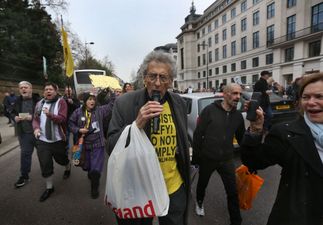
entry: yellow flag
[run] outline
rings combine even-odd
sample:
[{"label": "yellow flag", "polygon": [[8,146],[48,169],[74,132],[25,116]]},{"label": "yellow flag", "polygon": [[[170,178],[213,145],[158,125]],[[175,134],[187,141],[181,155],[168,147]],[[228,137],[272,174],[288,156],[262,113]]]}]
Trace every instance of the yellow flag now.
[{"label": "yellow flag", "polygon": [[64,64],[66,72],[66,76],[69,77],[71,77],[73,75],[74,67],[74,63],[70,48],[67,39],[67,34],[63,27],[62,28],[62,40],[63,44],[64,60]]}]

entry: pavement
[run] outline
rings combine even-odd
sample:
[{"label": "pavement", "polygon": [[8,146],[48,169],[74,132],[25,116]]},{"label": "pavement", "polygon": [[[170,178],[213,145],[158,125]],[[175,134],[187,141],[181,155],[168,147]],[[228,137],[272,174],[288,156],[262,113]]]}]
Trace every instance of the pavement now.
[{"label": "pavement", "polygon": [[11,127],[7,124],[8,120],[6,117],[2,116],[0,116],[0,131],[2,139],[2,143],[0,145],[0,157],[5,154],[18,147],[19,145],[18,139],[16,135],[15,137],[15,128],[13,127]]}]

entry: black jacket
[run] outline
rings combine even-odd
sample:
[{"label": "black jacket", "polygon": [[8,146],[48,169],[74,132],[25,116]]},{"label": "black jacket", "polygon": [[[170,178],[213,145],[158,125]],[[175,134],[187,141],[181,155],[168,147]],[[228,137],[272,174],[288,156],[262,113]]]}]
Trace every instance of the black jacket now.
[{"label": "black jacket", "polygon": [[[11,113],[11,117],[13,118],[14,121],[15,116],[18,116],[22,111],[22,100],[23,102],[22,96],[19,96],[16,101],[14,105],[13,109]],[[32,93],[32,109],[33,111],[31,115],[34,116],[34,113],[35,107],[37,103],[40,99],[40,98],[39,94]],[[17,134],[20,135],[22,134],[22,130],[21,123],[17,123]],[[32,121],[29,122],[32,123]]]},{"label": "black jacket", "polygon": [[[167,92],[168,99],[176,128],[176,137],[177,143],[176,156],[175,156],[177,164],[178,169],[184,182],[187,198],[189,201],[190,189],[190,168],[189,147],[187,131],[187,121],[186,106],[184,100],[177,94],[171,92]],[[127,125],[132,124],[132,122],[136,120],[138,113],[140,109],[148,100],[146,89],[143,89],[127,93],[117,98],[114,104],[111,121],[110,122],[108,132],[108,142],[109,152],[113,152],[112,151],[115,145],[122,132]],[[144,129],[148,137],[150,137],[149,127],[150,123],[147,123],[145,129]],[[188,203],[187,205],[185,219],[185,225],[189,222],[187,220],[188,210]]]},{"label": "black jacket", "polygon": [[239,145],[243,137],[245,131],[245,127],[243,118],[242,114],[238,111],[234,109],[230,111],[225,111],[222,106],[220,101],[215,101],[215,102],[205,107],[201,113],[199,118],[199,122],[194,132],[193,139],[193,157],[192,164],[198,164],[199,159],[203,158],[212,160],[217,161],[223,161],[231,159],[233,156],[234,147],[233,146],[233,139],[235,135]]},{"label": "black jacket", "polygon": [[260,78],[255,84],[254,88],[254,92],[261,92],[262,94],[261,98],[260,105],[263,109],[268,107],[270,104],[269,96],[266,92],[268,89],[268,84],[266,80],[262,78]]},{"label": "black jacket", "polygon": [[302,118],[293,122],[274,126],[266,138],[264,144],[261,144],[261,138],[247,133],[246,134],[241,146],[241,150],[243,163],[252,169],[263,169],[272,165],[278,164],[282,167],[281,178],[278,191],[277,196],[268,221],[268,225],[323,225],[323,164],[320,158],[317,150],[310,130]]}]

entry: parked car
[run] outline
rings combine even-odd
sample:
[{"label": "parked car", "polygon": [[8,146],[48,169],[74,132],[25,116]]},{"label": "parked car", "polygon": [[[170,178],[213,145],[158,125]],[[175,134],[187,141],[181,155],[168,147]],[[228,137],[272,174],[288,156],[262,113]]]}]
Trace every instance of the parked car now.
[{"label": "parked car", "polygon": [[[200,93],[182,94],[181,93],[181,97],[185,100],[187,108],[188,139],[192,145],[194,129],[195,130],[199,115],[206,106],[219,99],[223,99],[223,94],[219,92],[220,93],[202,92],[198,92]],[[298,112],[295,108],[291,100],[285,99],[274,93],[270,95],[270,100],[273,112],[272,124],[276,123],[290,121],[296,118],[298,114]],[[244,105],[245,101],[250,100],[253,92],[247,91],[243,91],[239,102],[237,106],[237,110],[241,111],[244,118],[246,129],[250,123],[246,118],[246,113],[244,110]],[[238,147],[236,140],[234,140],[235,147]]]},{"label": "parked car", "polygon": [[[272,123],[273,124],[274,124],[282,122],[287,122],[295,119],[298,115],[298,111],[295,107],[292,100],[288,99],[284,99],[284,98],[274,93],[270,93],[269,96],[271,106],[273,114]],[[251,91],[243,91],[240,100],[241,104],[238,105],[242,108],[245,102],[245,101],[250,100],[253,92]],[[238,110],[242,110],[241,108]]]},{"label": "parked car", "polygon": [[[188,135],[189,141],[192,145],[193,138],[193,134],[200,114],[204,108],[208,105],[212,103],[216,100],[223,99],[223,93],[217,92],[219,93],[205,92],[200,92],[196,93],[186,94],[181,94],[181,97],[185,100],[187,108],[187,115]],[[246,127],[249,126],[249,121],[245,120],[246,114],[247,113],[243,112],[242,112],[245,122]],[[241,105],[240,101],[237,107],[238,110],[243,110],[243,106]],[[236,142],[233,143],[236,144]]]}]

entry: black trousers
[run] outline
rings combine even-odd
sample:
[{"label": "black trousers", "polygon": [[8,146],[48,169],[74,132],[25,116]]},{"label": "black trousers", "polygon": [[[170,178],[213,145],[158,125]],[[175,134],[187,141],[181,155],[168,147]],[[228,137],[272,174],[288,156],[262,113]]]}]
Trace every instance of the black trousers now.
[{"label": "black trousers", "polygon": [[[187,202],[186,193],[184,185],[182,185],[178,190],[169,196],[170,199],[169,210],[167,215],[162,217],[158,217],[159,223],[159,225],[184,225],[185,213]],[[118,225],[152,225],[153,221],[153,218],[131,219],[119,219],[116,215]]]},{"label": "black trousers", "polygon": [[227,196],[227,201],[230,218],[232,225],[240,225],[242,221],[239,205],[238,195],[236,185],[235,168],[233,160],[224,161],[220,162],[215,162],[212,160],[202,159],[199,168],[199,177],[196,192],[196,200],[199,202],[203,202],[205,195],[205,191],[207,187],[210,178],[213,173],[216,169],[221,178],[224,185]]},{"label": "black trousers", "polygon": [[43,177],[45,178],[50,176],[54,173],[53,158],[58,164],[62,165],[66,165],[70,162],[66,154],[65,148],[66,146],[66,142],[64,141],[58,141],[53,143],[49,143],[39,140],[36,141],[37,147],[37,153],[39,161],[42,174]]}]

